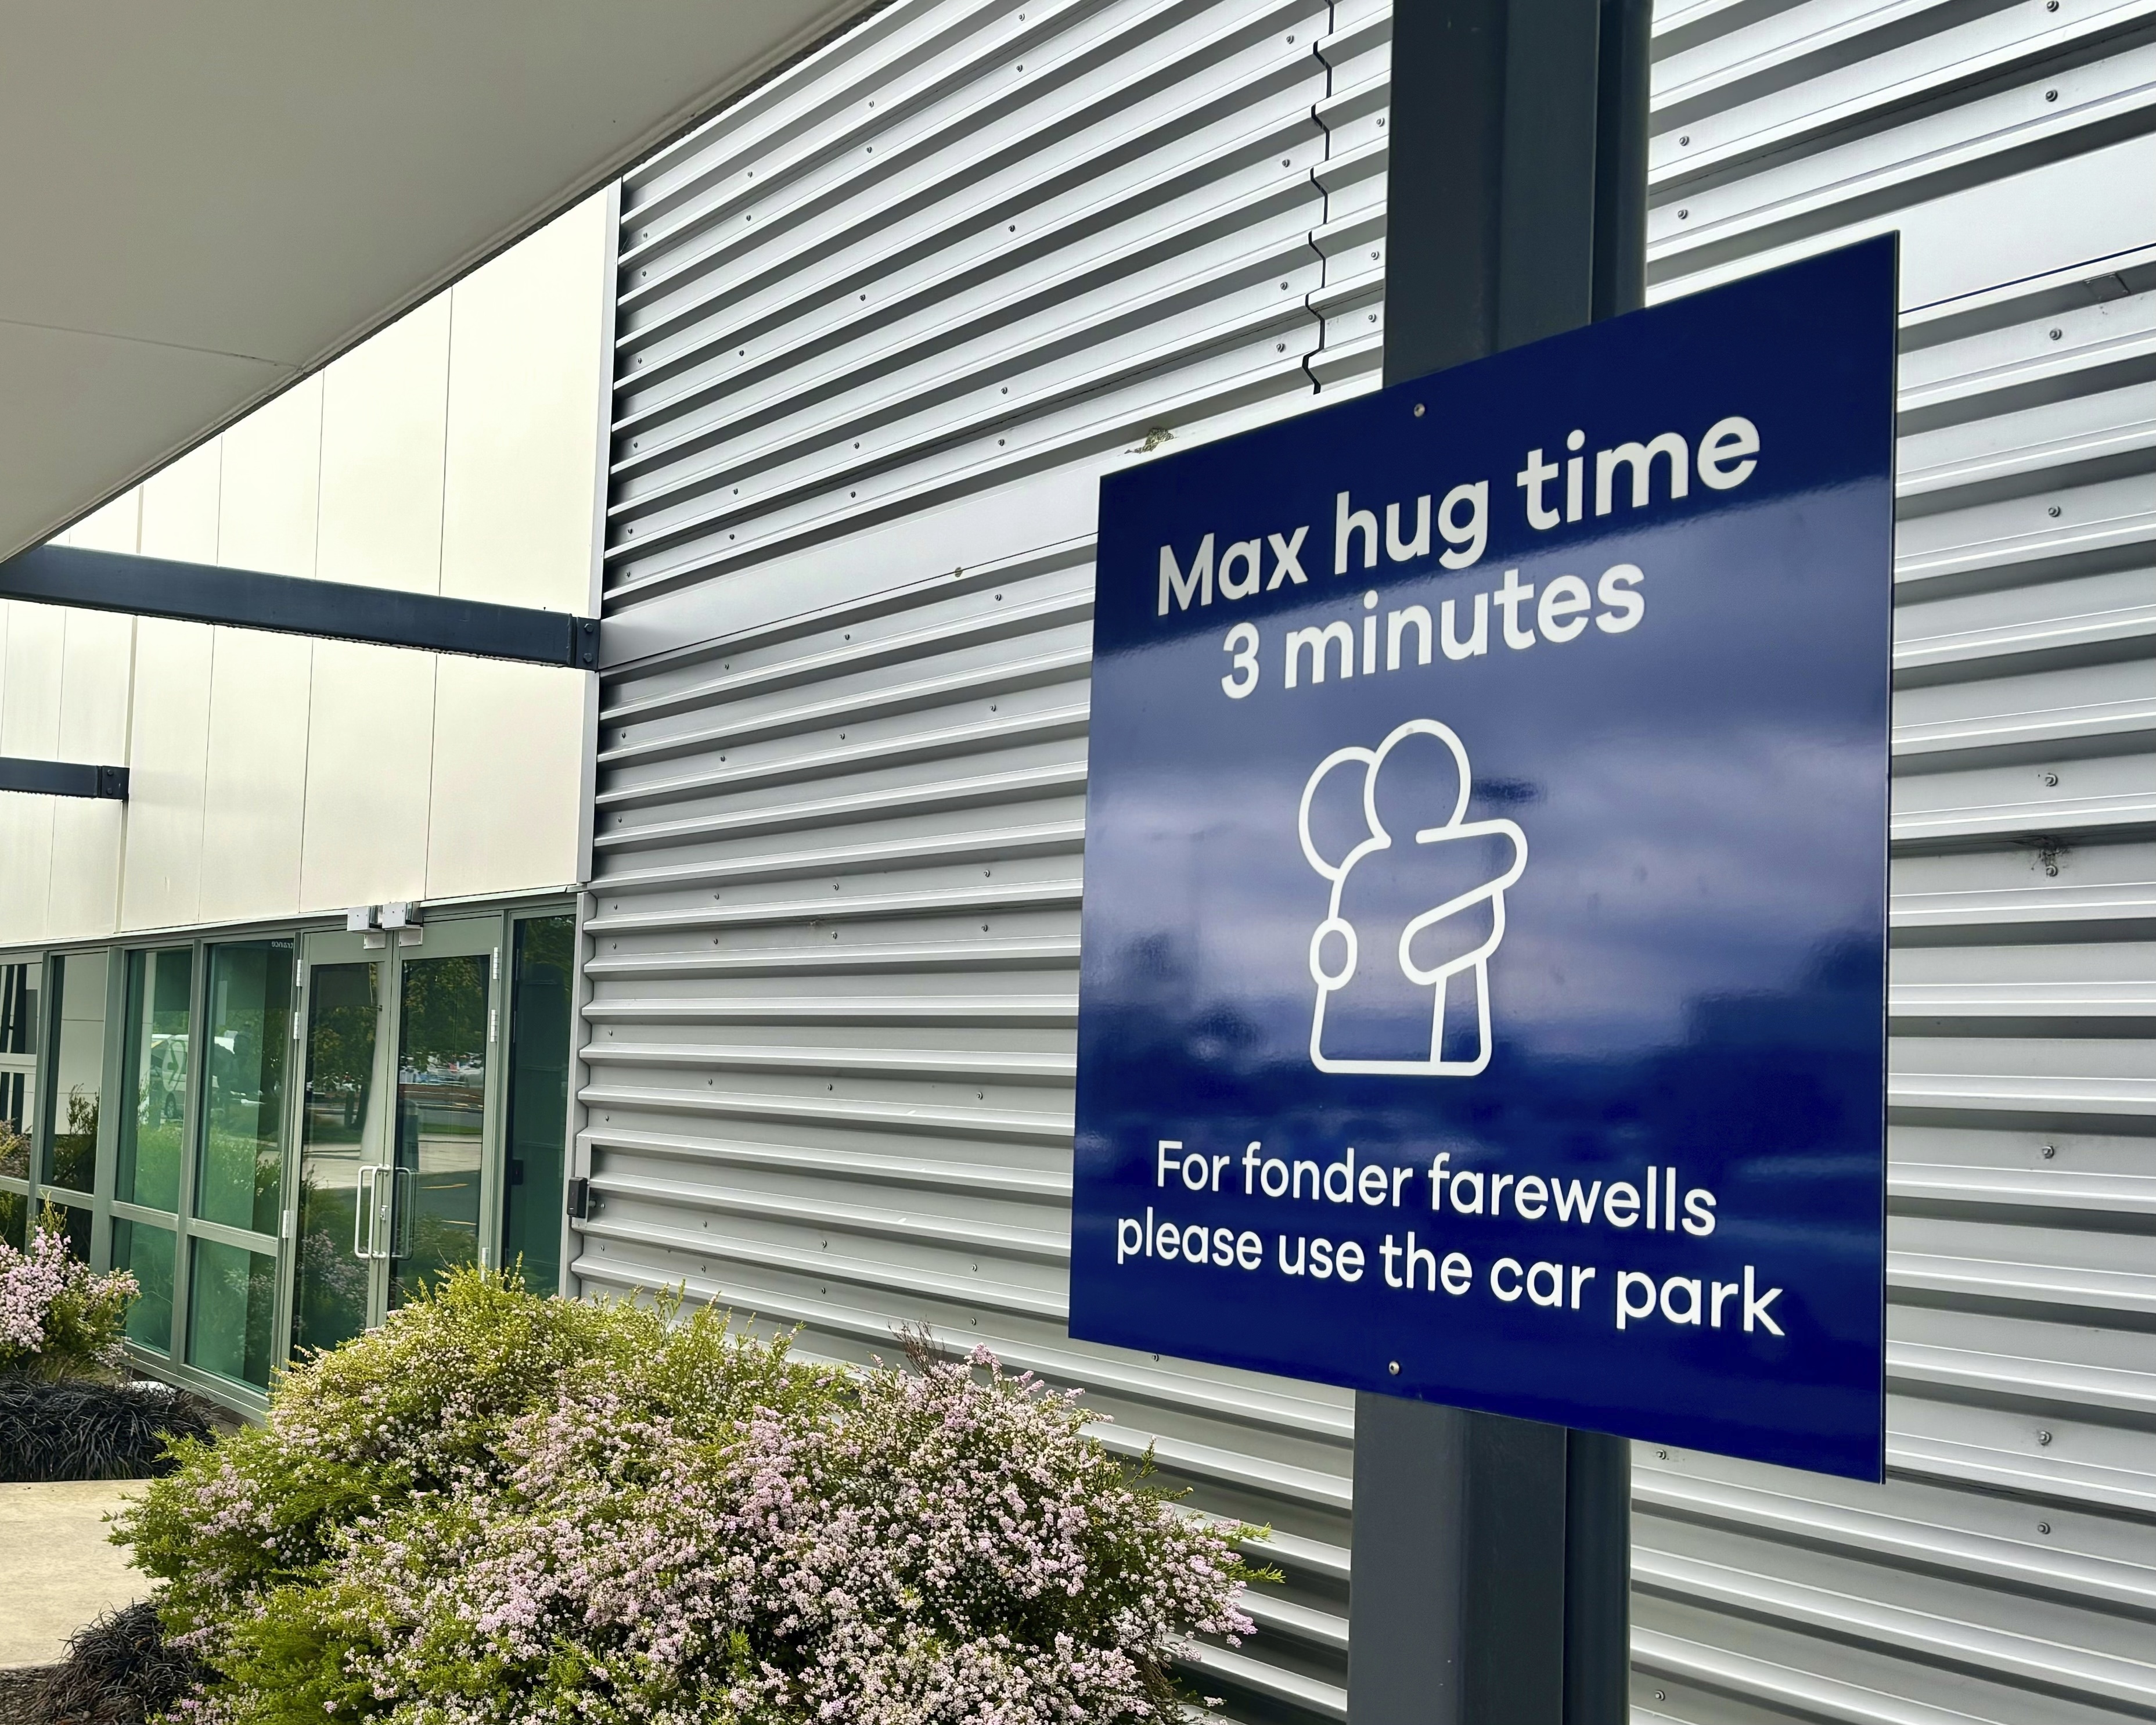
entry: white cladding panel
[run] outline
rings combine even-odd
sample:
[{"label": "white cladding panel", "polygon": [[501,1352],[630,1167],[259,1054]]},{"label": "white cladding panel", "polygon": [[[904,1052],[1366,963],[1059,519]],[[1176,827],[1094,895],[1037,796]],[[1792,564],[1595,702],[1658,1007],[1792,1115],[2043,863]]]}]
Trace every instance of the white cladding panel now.
[{"label": "white cladding panel", "polygon": [[[624,188],[606,606],[612,654],[600,737],[585,1144],[594,1199],[576,1269],[593,1289],[686,1283],[846,1358],[886,1348],[893,1324],[918,1319],[1091,1391],[1124,1445],[1147,1443],[1203,1508],[1270,1521],[1290,1585],[1260,1600],[1260,1635],[1205,1667],[1234,1717],[1342,1716],[1353,1399],[1333,1391],[1071,1343],[1062,1332],[1095,485],[1101,470],[1374,385],[1382,361],[1389,13],[1383,4],[898,0],[632,177]],[[1868,1488],[1645,1445],[1637,1449],[1634,1706],[1640,1719],[2078,1725],[2156,1714],[2156,1077],[2146,1036],[2156,1004],[2156,4],[2029,0],[2011,6],[1696,0],[1657,15],[1650,281],[1660,299],[1887,228],[1905,236],[1893,877],[1889,1484]]]},{"label": "white cladding panel", "polygon": [[[131,767],[126,804],[13,794],[0,798],[0,947],[312,914],[398,898],[442,899],[564,886],[580,874],[579,780],[588,744],[588,678],[567,670],[455,660],[410,650],[0,602],[0,752]],[[599,477],[610,201],[603,194],[574,208],[70,530],[63,542],[93,548],[589,614]]]}]

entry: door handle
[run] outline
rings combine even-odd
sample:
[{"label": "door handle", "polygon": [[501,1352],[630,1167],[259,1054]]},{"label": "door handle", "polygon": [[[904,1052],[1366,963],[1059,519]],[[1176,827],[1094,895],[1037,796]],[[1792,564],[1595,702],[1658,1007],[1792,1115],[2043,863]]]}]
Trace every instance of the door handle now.
[{"label": "door handle", "polygon": [[355,1258],[365,1260],[373,1257],[374,1215],[374,1177],[379,1171],[377,1165],[362,1164],[357,1171],[354,1190],[355,1214],[352,1252]]},{"label": "door handle", "polygon": [[[383,1164],[365,1164],[359,1168],[354,1187],[357,1212],[355,1217],[354,1256],[362,1260],[387,1259],[395,1241],[395,1200],[398,1192],[393,1178],[386,1188],[382,1177],[400,1172]],[[385,1220],[393,1224],[388,1230],[383,1227]]]}]

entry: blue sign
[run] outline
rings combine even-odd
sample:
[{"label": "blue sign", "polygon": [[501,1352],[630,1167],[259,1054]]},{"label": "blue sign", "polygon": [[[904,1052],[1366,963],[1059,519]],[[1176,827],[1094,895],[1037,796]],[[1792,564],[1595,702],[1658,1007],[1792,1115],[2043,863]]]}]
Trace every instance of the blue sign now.
[{"label": "blue sign", "polygon": [[1872,241],[1117,473],[1102,481],[1080,1024],[1070,1332],[1083,1338],[1875,1480],[1883,1466],[1885,955],[1896,262],[1892,239]]}]

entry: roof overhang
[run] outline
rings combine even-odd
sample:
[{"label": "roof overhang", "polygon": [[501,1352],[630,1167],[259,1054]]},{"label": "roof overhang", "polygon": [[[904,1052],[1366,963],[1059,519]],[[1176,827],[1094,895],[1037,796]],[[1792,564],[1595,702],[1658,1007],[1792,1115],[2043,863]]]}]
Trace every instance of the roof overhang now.
[{"label": "roof overhang", "polygon": [[871,0],[0,0],[0,557],[48,536],[343,351],[578,198],[855,15]]}]

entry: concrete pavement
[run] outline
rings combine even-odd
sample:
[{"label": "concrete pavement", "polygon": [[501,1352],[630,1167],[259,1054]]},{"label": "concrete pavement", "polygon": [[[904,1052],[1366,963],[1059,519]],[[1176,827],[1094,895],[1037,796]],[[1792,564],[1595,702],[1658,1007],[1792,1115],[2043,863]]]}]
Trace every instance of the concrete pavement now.
[{"label": "concrete pavement", "polygon": [[145,1481],[123,1481],[42,1483],[0,1483],[0,1666],[48,1665],[63,1658],[68,1636],[104,1611],[147,1596],[149,1580],[130,1565],[127,1551],[108,1543],[105,1518],[142,1490]]}]

